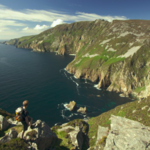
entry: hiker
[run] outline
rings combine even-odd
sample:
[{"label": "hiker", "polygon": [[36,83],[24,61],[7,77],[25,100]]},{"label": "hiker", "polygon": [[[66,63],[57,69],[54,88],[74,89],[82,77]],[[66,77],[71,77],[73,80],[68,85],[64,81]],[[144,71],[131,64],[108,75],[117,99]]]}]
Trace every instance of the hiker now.
[{"label": "hiker", "polygon": [[28,105],[29,101],[28,103],[28,100],[24,100],[26,101],[23,101],[23,114],[22,112],[23,120],[21,122],[23,126],[22,139],[23,139],[24,132],[27,130],[28,126],[32,127],[31,128],[32,130],[34,126],[32,124],[32,119],[33,118],[29,117],[29,113],[26,109]]}]

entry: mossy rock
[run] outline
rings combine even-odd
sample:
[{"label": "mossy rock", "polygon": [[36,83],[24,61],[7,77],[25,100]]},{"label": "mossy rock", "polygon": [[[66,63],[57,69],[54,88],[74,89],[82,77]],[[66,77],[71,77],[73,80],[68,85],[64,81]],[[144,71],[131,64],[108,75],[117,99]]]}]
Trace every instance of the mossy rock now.
[{"label": "mossy rock", "polygon": [[58,139],[54,146],[53,147],[57,150],[69,150],[72,146],[70,136],[66,133],[68,132],[62,131],[58,132],[57,131],[57,135]]},{"label": "mossy rock", "polygon": [[27,142],[26,144],[23,139],[17,138],[14,139],[10,140],[9,142],[3,143],[0,142],[0,150],[27,150],[28,148]]},{"label": "mossy rock", "polygon": [[56,133],[57,135],[57,129],[60,129],[62,127],[58,125],[56,126],[54,126],[51,128],[52,132]]},{"label": "mossy rock", "polygon": [[29,135],[30,139],[36,138],[37,132],[38,131],[33,130],[29,132],[28,131],[27,135],[28,137]]},{"label": "mossy rock", "polygon": [[103,136],[102,139],[99,140],[97,144],[98,145],[103,145],[103,147],[106,143],[106,141],[107,137],[105,136]]},{"label": "mossy rock", "polygon": [[75,127],[78,126],[80,127],[80,130],[81,128],[83,133],[87,133],[89,129],[88,124],[84,121],[81,119],[76,119],[74,120],[69,122],[68,125]]},{"label": "mossy rock", "polygon": [[10,128],[9,126],[4,132],[5,134],[8,133],[11,129],[15,129],[13,130],[17,131],[18,135],[22,130],[22,125],[18,125]]}]

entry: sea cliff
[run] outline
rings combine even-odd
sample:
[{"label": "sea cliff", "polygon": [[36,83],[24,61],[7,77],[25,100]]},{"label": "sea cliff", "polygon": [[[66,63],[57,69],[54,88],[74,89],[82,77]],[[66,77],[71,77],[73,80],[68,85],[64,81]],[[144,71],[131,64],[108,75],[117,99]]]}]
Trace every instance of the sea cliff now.
[{"label": "sea cliff", "polygon": [[33,49],[33,51],[42,52],[56,52],[61,55],[71,54],[75,54],[74,60],[67,65],[66,68],[67,71],[73,74],[78,78],[83,78],[88,79],[94,82],[95,80],[98,84],[97,85],[98,88],[107,88],[108,91],[122,92],[122,95],[136,97],[140,99],[144,98],[150,95],[150,78],[149,74],[150,70],[150,20],[115,20],[112,22],[101,20],[96,20],[94,21],[88,21],[76,22],[71,24],[67,24],[59,25],[53,28],[47,30],[43,32],[38,35],[19,38],[4,42],[2,43],[7,44],[14,45],[19,48],[24,48]]}]

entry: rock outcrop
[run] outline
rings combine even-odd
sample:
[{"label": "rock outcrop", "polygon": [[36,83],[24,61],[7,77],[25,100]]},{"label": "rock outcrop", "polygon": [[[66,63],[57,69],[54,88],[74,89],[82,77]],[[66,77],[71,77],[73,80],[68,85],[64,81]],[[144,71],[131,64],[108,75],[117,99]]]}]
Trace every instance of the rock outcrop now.
[{"label": "rock outcrop", "polygon": [[76,108],[77,110],[77,106],[75,101],[70,101],[69,104],[66,105],[67,108],[71,111],[75,110]]},{"label": "rock outcrop", "polygon": [[111,128],[108,135],[106,140],[106,144],[104,150],[114,150],[112,149],[121,150],[129,150],[133,149],[140,150],[146,150],[150,149],[150,131],[148,126],[144,126],[144,125],[136,121],[135,121],[121,117],[115,116],[112,115],[110,119],[111,121]]},{"label": "rock outcrop", "polygon": [[[29,130],[25,131],[24,136],[23,138],[27,141],[31,142],[30,145],[30,146],[33,145],[31,144],[36,145],[32,143],[36,143],[39,150],[44,150],[53,146],[57,140],[57,138],[56,134],[52,132],[49,126],[44,122],[40,120],[37,120],[34,124],[35,128],[33,129],[32,130],[29,126],[28,129]],[[21,131],[18,135],[19,138],[21,138],[22,133]]]},{"label": "rock outcrop", "polygon": [[[66,148],[74,150],[81,150],[83,149],[83,145],[84,145],[84,149],[87,149],[89,147],[88,130],[88,124],[84,121],[81,119],[76,119],[67,123],[65,123],[59,126],[54,126],[52,127],[52,131],[55,132],[58,136],[58,138],[61,138],[62,143],[68,143],[68,146],[67,144]],[[64,135],[63,137],[60,135]],[[56,144],[59,145],[59,144],[60,143]]]},{"label": "rock outcrop", "polygon": [[0,142],[5,143],[11,140],[12,139],[17,138],[17,136],[18,134],[16,130],[12,129],[9,130],[11,131],[0,139]]},{"label": "rock outcrop", "polygon": [[74,130],[68,133],[70,135],[71,139],[71,141],[74,146],[77,150],[80,149],[78,150],[82,150],[83,140],[83,135],[81,134],[83,134],[79,127],[75,127]]},{"label": "rock outcrop", "polygon": [[0,115],[0,130],[4,130],[8,128],[10,124],[9,123],[4,116]]},{"label": "rock outcrop", "polygon": [[11,118],[10,118],[7,120],[11,126],[19,125],[23,125],[21,124],[23,123],[16,121],[15,117]]},{"label": "rock outcrop", "polygon": [[82,114],[86,114],[87,113],[87,109],[88,108],[84,107],[85,108],[81,107],[76,111],[82,113]]}]

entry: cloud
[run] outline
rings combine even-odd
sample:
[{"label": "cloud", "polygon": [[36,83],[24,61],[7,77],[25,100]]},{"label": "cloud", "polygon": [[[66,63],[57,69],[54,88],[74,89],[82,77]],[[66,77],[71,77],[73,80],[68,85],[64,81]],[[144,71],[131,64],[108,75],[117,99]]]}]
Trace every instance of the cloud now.
[{"label": "cloud", "polygon": [[[27,24],[20,23],[14,20],[8,20],[0,19],[0,27],[9,26],[25,26]],[[1,13],[0,16],[1,18]]]},{"label": "cloud", "polygon": [[55,27],[57,25],[65,23],[62,21],[64,20],[58,19],[54,21],[53,22],[51,25],[51,27]]},{"label": "cloud", "polygon": [[29,27],[26,27],[21,30],[25,30],[24,31],[29,29]]},{"label": "cloud", "polygon": [[47,29],[49,26],[45,25],[39,26],[41,25],[36,25],[34,29],[37,30]]},{"label": "cloud", "polygon": [[88,21],[99,19],[104,19],[110,22],[114,20],[126,20],[128,19],[124,16],[103,16],[92,13],[77,12],[76,11],[76,15],[77,15],[79,20],[90,20]]},{"label": "cloud", "polygon": [[[42,30],[52,27],[54,27],[59,24],[65,23],[69,22],[68,23],[80,21],[92,21],[98,19],[104,19],[110,21],[110,22],[115,19],[121,20],[125,20],[128,19],[124,16],[102,16],[97,14],[91,13],[81,12],[77,12],[72,15],[69,14],[64,12],[52,10],[38,10],[34,9],[14,10],[3,5],[0,5],[0,28],[1,32],[0,37],[1,39],[3,36],[4,39],[13,38],[29,35],[35,34],[39,34]],[[31,22],[33,23],[31,24],[35,23],[35,27],[34,28],[30,28]],[[44,22],[45,24],[43,25],[39,25],[38,22]],[[15,27],[17,27],[17,29],[20,29],[16,32],[14,31],[16,31]],[[21,27],[24,27],[22,30]]]},{"label": "cloud", "polygon": [[37,22],[45,21],[48,22],[53,22],[53,21],[58,19],[59,18],[65,22],[70,21],[79,21],[90,20],[101,19],[105,19],[109,21],[111,21],[115,19],[123,20],[128,19],[124,16],[101,16],[101,15],[82,12],[77,12],[73,15],[70,15],[66,13],[60,11],[48,10],[50,11],[42,10],[37,10],[27,9],[18,11],[14,10],[13,10],[2,5],[0,5],[0,19],[15,20]]}]

